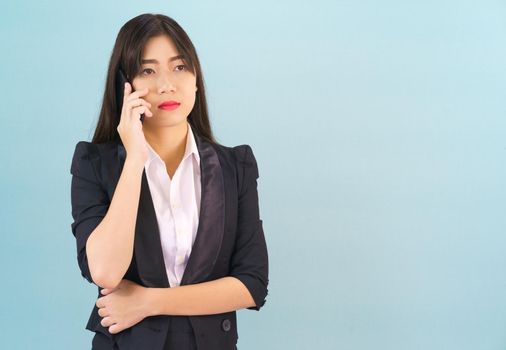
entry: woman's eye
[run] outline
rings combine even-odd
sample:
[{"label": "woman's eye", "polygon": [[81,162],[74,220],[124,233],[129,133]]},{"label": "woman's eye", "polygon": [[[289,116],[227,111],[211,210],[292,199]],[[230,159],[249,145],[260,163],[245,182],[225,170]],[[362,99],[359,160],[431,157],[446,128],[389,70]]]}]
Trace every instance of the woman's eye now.
[{"label": "woman's eye", "polygon": [[177,65],[179,66],[176,66],[176,68],[181,67],[183,67],[179,70],[186,70],[187,69],[186,65]]},{"label": "woman's eye", "polygon": [[151,68],[147,68],[143,70],[142,73],[142,74],[147,75],[145,73],[147,72],[145,71],[150,71],[154,72]]}]

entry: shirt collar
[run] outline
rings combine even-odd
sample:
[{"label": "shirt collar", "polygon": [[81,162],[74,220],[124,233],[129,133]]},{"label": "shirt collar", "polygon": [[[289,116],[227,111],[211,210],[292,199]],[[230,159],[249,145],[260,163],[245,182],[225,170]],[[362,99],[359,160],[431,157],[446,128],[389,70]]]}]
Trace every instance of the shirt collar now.
[{"label": "shirt collar", "polygon": [[187,141],[185,149],[185,154],[183,158],[184,159],[188,156],[192,154],[196,160],[198,165],[200,165],[200,157],[198,149],[193,132],[193,131],[189,123],[188,124],[188,132]]},{"label": "shirt collar", "polygon": [[[185,151],[183,158],[181,162],[185,160],[185,159],[193,154],[193,155],[196,160],[198,165],[200,166],[200,158],[197,145],[195,139],[192,128],[187,121],[188,128],[186,140]],[[153,161],[157,161],[164,162],[160,157],[147,141],[146,143],[148,148],[149,154],[148,160],[146,161],[145,166],[148,167]]]}]

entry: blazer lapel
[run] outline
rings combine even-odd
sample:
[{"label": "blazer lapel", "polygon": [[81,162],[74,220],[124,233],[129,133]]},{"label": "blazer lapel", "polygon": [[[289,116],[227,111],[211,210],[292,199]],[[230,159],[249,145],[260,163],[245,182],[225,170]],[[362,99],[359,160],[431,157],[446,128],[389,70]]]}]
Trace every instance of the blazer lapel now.
[{"label": "blazer lapel", "polygon": [[223,171],[216,151],[212,145],[194,132],[196,142],[200,157],[201,183],[201,201],[197,233],[187,265],[181,281],[181,285],[191,284],[203,282],[212,271],[220,251],[225,227],[225,193]]},{"label": "blazer lapel", "polygon": [[[181,281],[180,285],[192,284],[204,281],[213,269],[220,250],[225,228],[225,192],[222,168],[216,151],[210,143],[194,133],[194,137],[198,148],[200,159],[201,187],[201,201],[197,233],[187,265]],[[145,171],[144,168],[142,176],[141,188],[134,243],[134,257],[139,276],[144,286],[162,288],[170,287],[166,272],[157,219]],[[121,173],[126,157],[126,152],[124,147],[120,142],[117,146],[118,161],[119,165],[117,174],[112,174],[115,178],[112,182],[116,185]]]}]

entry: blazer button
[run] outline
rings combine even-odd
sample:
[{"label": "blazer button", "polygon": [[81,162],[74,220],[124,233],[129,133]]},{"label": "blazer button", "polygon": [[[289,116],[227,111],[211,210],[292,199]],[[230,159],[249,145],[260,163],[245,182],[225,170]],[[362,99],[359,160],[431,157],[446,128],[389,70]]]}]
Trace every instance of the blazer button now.
[{"label": "blazer button", "polygon": [[227,332],[231,329],[231,323],[229,319],[226,319],[222,321],[222,329]]}]

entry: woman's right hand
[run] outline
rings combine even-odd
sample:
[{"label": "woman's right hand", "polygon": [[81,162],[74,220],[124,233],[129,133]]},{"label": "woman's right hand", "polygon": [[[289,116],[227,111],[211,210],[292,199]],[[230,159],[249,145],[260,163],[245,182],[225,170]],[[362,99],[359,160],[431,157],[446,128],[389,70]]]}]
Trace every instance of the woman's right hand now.
[{"label": "woman's right hand", "polygon": [[152,104],[139,97],[146,95],[150,91],[146,88],[131,93],[132,88],[130,83],[126,82],[124,89],[124,95],[120,121],[117,130],[125,147],[128,159],[132,159],[140,162],[145,163],[149,157],[147,143],[142,128],[142,123],[140,120],[140,115],[144,113],[146,117],[152,117],[153,115],[149,108]]}]

